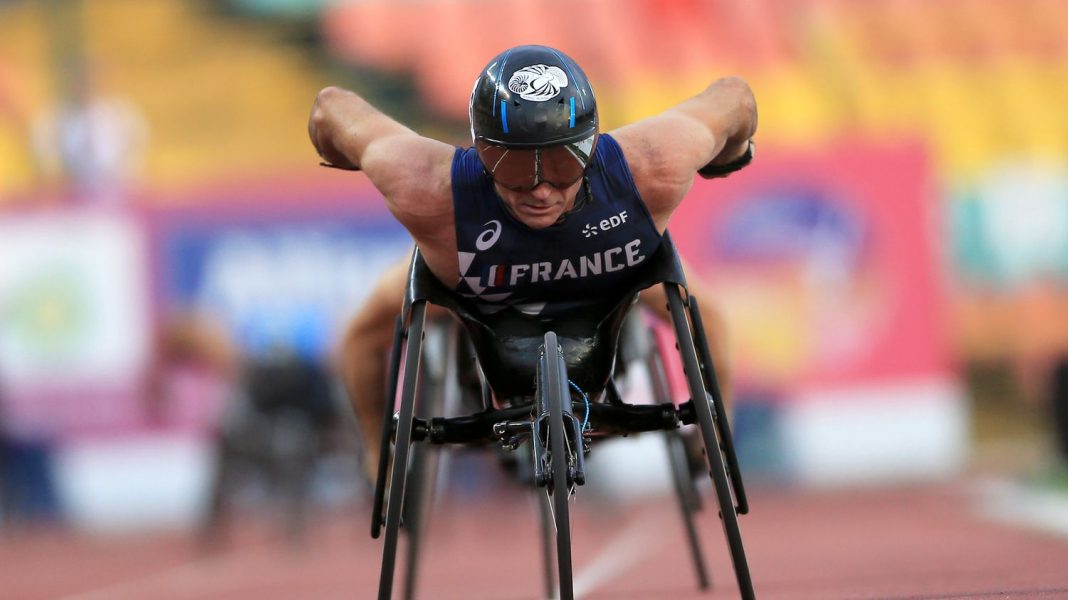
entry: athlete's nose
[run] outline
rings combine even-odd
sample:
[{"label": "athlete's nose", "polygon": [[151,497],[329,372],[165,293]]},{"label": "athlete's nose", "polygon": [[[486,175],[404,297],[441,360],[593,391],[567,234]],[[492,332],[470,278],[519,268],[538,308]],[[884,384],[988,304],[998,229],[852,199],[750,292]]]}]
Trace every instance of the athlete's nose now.
[{"label": "athlete's nose", "polygon": [[553,190],[552,186],[546,182],[541,182],[530,191],[531,196],[540,201],[548,200]]}]

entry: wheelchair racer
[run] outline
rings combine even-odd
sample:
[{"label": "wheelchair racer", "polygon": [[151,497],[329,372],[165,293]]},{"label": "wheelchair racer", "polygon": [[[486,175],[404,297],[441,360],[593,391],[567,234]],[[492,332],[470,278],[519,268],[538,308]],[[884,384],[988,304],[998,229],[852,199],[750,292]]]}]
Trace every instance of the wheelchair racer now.
[{"label": "wheelchair racer", "polygon": [[[717,80],[697,95],[660,114],[602,134],[593,90],[582,68],[560,51],[542,46],[518,46],[493,57],[476,80],[469,106],[473,146],[461,149],[418,134],[379,111],[354,92],[332,87],[321,90],[315,99],[308,126],[313,145],[327,166],[364,171],[385,199],[392,214],[411,233],[431,271],[442,283],[486,312],[513,311],[544,319],[627,292],[641,263],[655,252],[674,212],[688,192],[697,174],[707,178],[724,176],[750,163],[757,120],[756,101],[748,85],[738,77]],[[377,323],[377,331],[365,329],[358,316],[345,347],[356,354],[359,340],[375,339],[374,352],[389,344],[392,318],[374,318],[378,306],[391,304],[397,312],[405,280],[393,270],[379,285],[364,313]],[[380,381],[383,374],[349,372],[345,378],[352,396],[368,449],[376,449],[383,392],[351,387],[363,381]],[[375,369],[374,360],[366,367],[353,355],[344,357],[343,369]]]}]

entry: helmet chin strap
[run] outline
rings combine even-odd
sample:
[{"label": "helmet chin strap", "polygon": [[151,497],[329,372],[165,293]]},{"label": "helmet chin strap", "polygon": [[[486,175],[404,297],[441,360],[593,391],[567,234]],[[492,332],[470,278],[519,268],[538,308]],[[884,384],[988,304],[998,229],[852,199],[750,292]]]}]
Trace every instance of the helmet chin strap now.
[{"label": "helmet chin strap", "polygon": [[592,197],[592,193],[587,173],[583,173],[582,181],[582,185],[576,192],[576,196],[572,208],[562,214],[554,224],[562,223],[566,218],[584,208]]}]

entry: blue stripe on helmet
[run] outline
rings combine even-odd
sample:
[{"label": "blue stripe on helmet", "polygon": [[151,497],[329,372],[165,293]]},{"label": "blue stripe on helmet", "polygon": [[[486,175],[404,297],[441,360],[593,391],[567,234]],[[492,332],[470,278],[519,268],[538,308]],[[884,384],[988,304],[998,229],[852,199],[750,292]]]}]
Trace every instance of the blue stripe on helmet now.
[{"label": "blue stripe on helmet", "polygon": [[570,96],[570,109],[569,124],[569,128],[574,128],[575,124],[575,100],[574,96]]},{"label": "blue stripe on helmet", "polygon": [[[500,69],[499,69],[497,78],[498,84],[494,86],[494,100],[496,101],[498,95],[499,87],[499,81],[503,75],[504,69],[511,51],[512,50],[508,50],[501,59]],[[494,108],[495,110],[495,103]]]},{"label": "blue stripe on helmet", "polygon": [[509,129],[507,120],[506,109],[507,104],[505,100],[500,100],[501,114],[501,119],[504,133],[509,133]]}]

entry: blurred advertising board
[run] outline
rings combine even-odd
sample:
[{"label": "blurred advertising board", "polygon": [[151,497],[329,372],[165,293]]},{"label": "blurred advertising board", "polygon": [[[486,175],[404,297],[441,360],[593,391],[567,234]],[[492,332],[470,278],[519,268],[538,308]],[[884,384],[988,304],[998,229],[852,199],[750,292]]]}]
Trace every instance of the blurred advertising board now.
[{"label": "blurred advertising board", "polygon": [[920,376],[945,372],[950,368],[949,343],[941,321],[947,307],[943,287],[943,251],[937,219],[940,208],[923,150],[917,146],[889,147],[842,143],[827,151],[796,154],[762,152],[751,168],[727,179],[697,182],[672,229],[685,256],[716,285],[737,335],[740,368],[758,380],[772,380],[792,388],[837,386],[866,380]]},{"label": "blurred advertising board", "polygon": [[682,254],[718,293],[714,301],[726,313],[730,334],[741,430],[750,409],[761,413],[762,451],[775,447],[781,452],[767,462],[786,465],[798,477],[825,481],[916,473],[941,474],[957,468],[965,441],[964,408],[947,338],[942,239],[938,216],[941,209],[923,146],[912,144],[875,144],[845,140],[825,149],[762,151],[749,169],[722,180],[698,181],[672,227]]},{"label": "blurred advertising board", "polygon": [[194,312],[222,324],[244,357],[253,359],[278,349],[312,361],[325,361],[345,323],[364,300],[383,268],[410,253],[410,240],[369,186],[322,192],[295,185],[267,190],[203,193],[178,206],[164,204],[145,213],[65,209],[4,215],[0,223],[0,423],[7,434],[38,440],[138,432],[158,425],[202,432],[214,424],[226,383],[178,372],[178,398],[168,398],[167,419],[154,423],[152,390],[145,384],[158,366],[154,343],[161,326],[174,314]]},{"label": "blurred advertising board", "polygon": [[154,229],[158,301],[164,315],[176,310],[195,310],[222,322],[244,355],[255,358],[277,351],[289,352],[310,360],[325,360],[343,326],[369,293],[382,270],[410,253],[411,239],[386,210],[378,193],[358,189],[344,197],[318,197],[296,188],[291,194],[275,191],[271,202],[259,202],[253,197],[230,197],[224,202],[199,202],[195,207],[170,209],[160,214]]},{"label": "blurred advertising board", "polygon": [[138,422],[140,383],[150,350],[150,320],[146,243],[139,220],[118,212],[48,211],[37,213],[7,215],[0,220],[0,383],[4,428],[10,435],[49,438],[69,431],[123,428]]},{"label": "blurred advertising board", "polygon": [[954,245],[954,270],[967,283],[1013,292],[1036,281],[1062,281],[1068,278],[1068,167],[1060,163],[1006,162],[996,166],[965,188],[960,189],[953,199],[951,215]]}]

